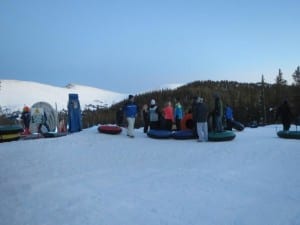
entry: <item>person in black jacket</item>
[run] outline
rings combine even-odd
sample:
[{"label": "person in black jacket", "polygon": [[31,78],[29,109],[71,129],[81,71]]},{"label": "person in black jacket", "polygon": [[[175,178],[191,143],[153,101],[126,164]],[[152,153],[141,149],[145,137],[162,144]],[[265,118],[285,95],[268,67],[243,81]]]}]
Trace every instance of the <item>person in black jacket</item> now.
[{"label": "person in black jacket", "polygon": [[276,121],[280,116],[283,126],[283,130],[285,131],[289,131],[291,123],[292,115],[291,110],[289,104],[287,100],[284,100],[283,102],[278,108],[276,115]]},{"label": "person in black jacket", "polygon": [[144,124],[144,133],[147,133],[149,128],[149,111],[148,106],[146,103],[143,107],[142,112],[142,116]]},{"label": "person in black jacket", "polygon": [[123,126],[124,114],[122,107],[121,107],[117,110],[116,115],[116,124],[119,126]]},{"label": "person in black jacket", "polygon": [[24,130],[23,134],[25,135],[29,135],[31,133],[29,129],[30,126],[31,116],[30,108],[28,106],[24,106],[21,116],[21,118],[23,122],[24,126]]},{"label": "person in black jacket", "polygon": [[223,104],[221,99],[220,96],[216,95],[215,94],[215,99],[214,116],[214,126],[215,124],[214,131],[217,132],[222,132],[223,130],[223,125],[222,121],[223,115]]},{"label": "person in black jacket", "polygon": [[196,123],[196,129],[198,137],[198,141],[200,142],[207,141],[208,139],[208,125],[207,121],[208,113],[208,108],[204,102],[203,98],[199,97],[196,99],[196,103],[194,106],[193,115],[193,119]]}]

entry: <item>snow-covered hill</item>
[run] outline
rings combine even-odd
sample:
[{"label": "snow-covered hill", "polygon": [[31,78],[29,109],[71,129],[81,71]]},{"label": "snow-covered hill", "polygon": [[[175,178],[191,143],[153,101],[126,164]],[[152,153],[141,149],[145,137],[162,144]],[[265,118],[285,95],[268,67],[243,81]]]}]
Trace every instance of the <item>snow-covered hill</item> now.
[{"label": "snow-covered hill", "polygon": [[58,110],[67,109],[68,97],[68,93],[75,93],[79,95],[79,100],[82,108],[85,108],[85,106],[90,104],[95,105],[108,106],[112,104],[120,101],[126,98],[128,94],[114,92],[91,87],[73,84],[70,84],[65,87],[57,87],[49,85],[33,82],[13,80],[1,80],[0,97],[0,106],[4,109],[9,109],[10,111],[14,111],[21,110],[25,104],[26,105],[30,106],[37,102],[42,101],[48,102],[50,104],[54,107],[57,107]]}]

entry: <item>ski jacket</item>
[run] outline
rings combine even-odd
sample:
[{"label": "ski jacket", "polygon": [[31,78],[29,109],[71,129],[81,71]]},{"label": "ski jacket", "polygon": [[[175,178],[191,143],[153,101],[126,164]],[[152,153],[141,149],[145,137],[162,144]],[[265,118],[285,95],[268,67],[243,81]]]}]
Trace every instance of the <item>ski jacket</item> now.
[{"label": "ski jacket", "polygon": [[193,114],[193,120],[196,122],[207,122],[208,113],[208,109],[205,103],[197,103],[194,105]]},{"label": "ski jacket", "polygon": [[123,110],[125,114],[126,117],[135,118],[137,115],[138,111],[138,107],[134,102],[128,101],[126,105],[124,106]]},{"label": "ski jacket", "polygon": [[287,102],[284,102],[278,109],[277,113],[276,114],[276,120],[279,117],[281,117],[282,122],[285,123],[291,123],[292,114],[290,108],[290,107]]},{"label": "ski jacket", "polygon": [[23,111],[21,115],[21,119],[25,121],[30,121],[31,117],[31,113],[26,111]]},{"label": "ski jacket", "polygon": [[151,105],[149,109],[149,121],[151,122],[155,122],[159,121],[159,113],[158,106],[154,105]]},{"label": "ski jacket", "polygon": [[173,119],[177,119],[181,120],[183,117],[183,109],[181,104],[180,103],[176,103],[175,108],[174,116],[175,118]]},{"label": "ski jacket", "polygon": [[232,107],[227,106],[226,109],[225,113],[226,119],[231,120],[233,120],[233,112],[231,108]]},{"label": "ski jacket", "polygon": [[221,116],[222,118],[223,114],[223,104],[221,99],[220,98],[216,98],[215,101],[215,108],[214,110],[215,116]]},{"label": "ski jacket", "polygon": [[173,113],[173,107],[171,106],[166,106],[163,110],[164,115],[164,119],[168,120],[172,120],[172,121],[174,120]]}]

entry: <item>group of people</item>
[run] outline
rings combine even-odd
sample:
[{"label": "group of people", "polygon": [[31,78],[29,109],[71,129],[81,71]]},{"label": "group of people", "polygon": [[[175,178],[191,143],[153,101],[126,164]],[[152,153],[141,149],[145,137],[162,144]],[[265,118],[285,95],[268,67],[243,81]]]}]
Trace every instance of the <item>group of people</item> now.
[{"label": "group of people", "polygon": [[149,107],[146,103],[143,107],[142,112],[142,116],[144,123],[144,133],[147,133],[148,129],[153,129],[157,130],[160,129],[171,130],[175,129],[180,130],[180,122],[182,119],[184,114],[183,112],[183,108],[178,98],[176,98],[175,101],[175,106],[173,107],[171,101],[167,101],[162,109],[158,106],[154,98],[150,101],[150,105]]},{"label": "group of people", "polygon": [[217,132],[221,132],[224,130],[223,123],[223,103],[219,95],[215,95],[214,98],[214,107],[213,111],[209,111],[209,109],[207,105],[202,97],[198,97],[194,98],[194,101],[192,107],[192,117],[194,124],[196,134],[199,142],[208,141],[208,132],[209,128],[208,121],[211,121],[211,123],[213,131]]},{"label": "group of people", "polygon": [[[224,130],[223,119],[225,119],[226,125],[226,129],[231,130],[234,121],[232,108],[228,105],[223,108],[223,103],[219,95],[214,95],[214,109],[210,112],[203,98],[199,96],[194,98],[190,112],[192,115],[192,120],[193,122],[192,127],[198,137],[198,141],[200,142],[208,140],[208,132],[210,125],[214,132],[221,132]],[[144,133],[147,133],[149,129],[160,130],[158,129],[169,130],[181,130],[181,121],[184,116],[184,111],[179,98],[175,98],[174,107],[173,108],[171,100],[166,102],[163,108],[159,107],[154,99],[151,100],[149,105],[147,104],[143,105],[141,113],[144,124]],[[128,100],[124,107],[119,109],[117,113],[117,124],[120,125],[123,120],[123,115],[125,115],[128,124],[127,135],[130,137],[134,137],[134,129],[135,119],[139,112],[139,106],[135,103],[133,95],[129,95]],[[278,108],[276,118],[281,117],[284,130],[288,131],[291,124],[291,110],[286,99],[282,105]]]},{"label": "group of people", "polygon": [[[166,102],[163,108],[159,107],[154,99],[150,100],[150,105],[146,104],[142,107],[141,115],[143,119],[144,125],[144,133],[147,133],[149,129],[158,130],[162,129],[165,130],[181,130],[181,121],[184,116],[184,111],[179,98],[175,98],[174,108],[171,101]],[[191,112],[193,120],[193,127],[198,137],[198,141],[202,142],[208,140],[208,122],[207,122],[209,114],[208,106],[207,106],[202,97],[196,97],[193,102]],[[134,129],[135,119],[139,112],[139,106],[135,103],[133,95],[129,95],[128,100],[124,106],[118,110],[116,116],[118,125],[122,124],[124,114],[126,118],[128,126],[127,133],[128,137],[134,137]],[[219,132],[223,131],[222,119],[223,113],[223,105],[221,100],[219,96],[215,96],[215,106],[213,114],[214,121],[213,122],[215,131]]]},{"label": "group of people", "polygon": [[[180,122],[183,117],[183,109],[178,99],[175,100],[175,108],[173,108],[172,104],[169,100],[161,110],[156,103],[155,99],[150,100],[150,107],[147,103],[143,107],[141,113],[144,123],[144,132],[147,133],[149,129],[157,129],[155,130],[161,129],[172,130],[174,124],[176,124],[176,128],[180,130]],[[134,128],[135,120],[139,112],[139,108],[134,99],[134,95],[129,95],[128,100],[123,107],[119,108],[119,109],[116,113],[116,119],[117,125],[123,125],[123,115],[125,115],[127,122],[128,127],[127,132],[127,136],[134,137]]]}]

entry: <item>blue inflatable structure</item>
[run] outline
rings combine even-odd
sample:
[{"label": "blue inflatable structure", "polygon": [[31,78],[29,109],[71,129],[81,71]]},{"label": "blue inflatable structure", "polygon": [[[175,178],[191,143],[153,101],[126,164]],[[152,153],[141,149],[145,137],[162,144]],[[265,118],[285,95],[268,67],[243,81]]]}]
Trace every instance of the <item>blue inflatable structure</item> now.
[{"label": "blue inflatable structure", "polygon": [[81,110],[79,101],[78,94],[69,94],[68,109],[68,128],[69,132],[78,132],[82,130],[82,125]]}]

